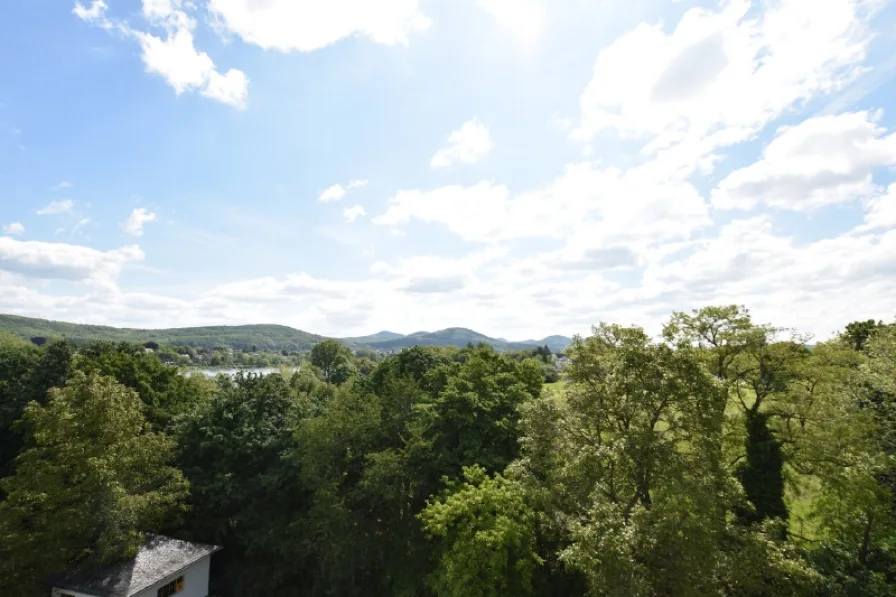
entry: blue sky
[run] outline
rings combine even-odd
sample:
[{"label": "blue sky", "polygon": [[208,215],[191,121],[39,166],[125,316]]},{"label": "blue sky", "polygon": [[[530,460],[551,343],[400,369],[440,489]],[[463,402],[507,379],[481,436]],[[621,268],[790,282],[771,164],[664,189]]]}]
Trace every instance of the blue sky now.
[{"label": "blue sky", "polygon": [[463,326],[510,338],[587,332],[597,322],[639,323],[654,332],[672,311],[730,302],[746,304],[759,319],[823,336],[857,318],[893,319],[896,303],[896,6],[883,0],[825,0],[825,11],[809,0],[690,2],[595,0],[344,0],[323,3],[298,0],[36,0],[0,7],[0,152],[0,312],[82,322],[144,327],[275,322],[333,336]]}]

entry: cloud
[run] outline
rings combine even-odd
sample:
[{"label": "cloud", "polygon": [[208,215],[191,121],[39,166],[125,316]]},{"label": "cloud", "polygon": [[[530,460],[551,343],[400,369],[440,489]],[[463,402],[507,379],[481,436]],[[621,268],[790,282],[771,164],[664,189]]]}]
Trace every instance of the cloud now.
[{"label": "cloud", "polygon": [[19,241],[6,237],[0,237],[0,270],[32,278],[81,281],[91,279],[98,280],[114,278],[128,262],[144,260],[144,254],[137,245],[132,245],[105,252],[78,245],[29,241]]},{"label": "cloud", "polygon": [[143,228],[146,223],[156,221],[157,217],[155,213],[149,211],[142,207],[133,209],[129,217],[122,225],[124,232],[133,236],[143,236]]},{"label": "cloud", "polygon": [[866,212],[865,221],[865,225],[859,228],[860,230],[889,229],[896,228],[896,184],[890,184],[885,193],[869,200]]},{"label": "cloud", "polygon": [[4,234],[11,235],[22,235],[25,231],[25,227],[19,222],[14,222],[3,226],[3,230]]},{"label": "cloud", "polygon": [[690,9],[668,35],[661,23],[640,25],[598,53],[591,81],[580,97],[580,121],[572,136],[587,142],[602,130],[612,129],[624,138],[647,139],[644,154],[651,155],[674,148],[676,166],[692,172],[707,165],[715,149],[745,141],[793,106],[820,93],[834,92],[859,76],[871,35],[865,25],[866,15],[880,3],[857,0],[830,0],[823,11],[813,11],[805,0],[788,0],[774,3],[755,17],[750,13],[751,4],[745,0],[731,0],[718,11],[701,8]]},{"label": "cloud", "polygon": [[[595,271],[557,268],[556,254],[520,254],[496,245],[455,258],[429,254],[374,264],[367,279],[321,279],[306,273],[236,280],[183,299],[121,291],[113,287],[79,296],[45,294],[10,280],[0,279],[5,291],[0,296],[0,311],[72,320],[153,327],[274,321],[323,334],[352,335],[380,327],[409,331],[463,325],[491,335],[518,338],[559,333],[585,333],[597,321],[644,325],[653,334],[674,310],[734,302],[748,304],[758,320],[794,327],[826,337],[852,319],[890,318],[896,309],[896,230],[875,234],[847,234],[804,244],[777,232],[767,216],[736,221],[676,252],[665,250],[639,256],[646,261],[641,279],[631,286],[609,281]],[[854,301],[856,288],[862,288],[863,301]]]},{"label": "cloud", "polygon": [[384,261],[378,261],[371,265],[370,272],[376,274],[383,274],[396,279],[402,279],[419,278],[427,275],[441,277],[447,277],[472,272],[482,266],[496,261],[508,255],[510,250],[502,247],[486,247],[466,254],[458,258],[453,258],[431,254],[402,258],[390,264]]},{"label": "cloud", "polygon": [[148,19],[152,21],[163,21],[173,18],[182,18],[182,0],[142,0],[142,7],[143,15]]},{"label": "cloud", "polygon": [[616,246],[614,247],[602,247],[587,249],[578,256],[568,256],[557,260],[556,267],[567,270],[601,270],[619,268],[632,268],[638,265],[639,261],[638,254],[629,246]]},{"label": "cloud", "polygon": [[448,138],[448,145],[435,154],[430,162],[431,168],[445,168],[457,163],[463,163],[467,164],[474,163],[485,157],[491,150],[493,146],[488,127],[475,118],[466,122],[457,130],[451,133]]},{"label": "cloud", "polygon": [[63,200],[50,202],[48,205],[36,211],[36,215],[56,215],[69,212],[73,209],[76,202],[70,199]]},{"label": "cloud", "polygon": [[147,32],[131,31],[142,47],[142,58],[147,71],[162,76],[178,95],[186,91],[198,91],[204,96],[239,109],[246,108],[249,81],[244,72],[232,68],[222,75],[208,54],[195,49],[193,31],[196,22],[182,11],[160,8],[160,3],[144,3],[145,17],[158,21],[167,31],[164,39]]},{"label": "cloud", "polygon": [[72,12],[82,20],[90,22],[99,22],[105,20],[105,13],[108,8],[107,4],[102,0],[93,0],[89,7],[85,7],[81,2],[76,1]]},{"label": "cloud", "polygon": [[413,189],[400,191],[390,199],[387,210],[372,220],[374,224],[393,227],[403,226],[414,220],[445,225],[448,229],[468,241],[493,242],[524,238],[568,238],[578,235],[601,239],[609,244],[643,239],[657,241],[673,238],[683,238],[711,224],[706,202],[690,183],[657,175],[650,164],[624,172],[614,168],[602,168],[595,162],[569,164],[562,174],[548,184],[514,196],[506,186],[484,181],[469,187],[454,185],[428,190]]},{"label": "cloud", "polygon": [[309,52],[320,49],[352,36],[363,36],[376,43],[385,45],[408,44],[410,35],[427,29],[432,21],[419,10],[417,0],[346,0],[322,3],[311,0],[267,0],[260,2],[253,0],[209,0],[208,7],[224,31],[238,35],[245,42],[268,50]]},{"label": "cloud", "polygon": [[53,187],[52,191],[56,191],[73,188],[74,185],[70,182],[64,180],[59,183]]},{"label": "cloud", "polygon": [[346,195],[346,190],[342,185],[337,183],[329,187],[321,193],[318,199],[321,202],[332,202],[341,200]]},{"label": "cloud", "polygon": [[197,91],[204,96],[238,109],[244,109],[247,104],[249,81],[244,72],[232,68],[222,75],[207,53],[196,49],[193,34],[197,23],[184,9],[184,3],[180,0],[144,0],[142,13],[145,20],[152,26],[164,29],[164,37],[133,28],[125,22],[110,22],[104,16],[105,4],[95,1],[89,10],[76,3],[74,12],[85,21],[103,26],[108,29],[114,27],[124,34],[138,40],[142,51],[141,57],[147,72],[159,75],[175,90],[176,94]]},{"label": "cloud", "polygon": [[385,277],[389,288],[394,292],[415,295],[432,295],[456,292],[466,288],[481,291],[483,286],[476,276],[478,270],[507,256],[509,250],[499,247],[492,247],[468,253],[459,258],[452,258],[436,255],[424,255],[401,259],[391,264],[379,260],[371,266],[371,273]]},{"label": "cloud", "polygon": [[369,182],[365,179],[359,180],[352,180],[345,186],[339,183],[334,184],[323,191],[318,199],[321,202],[331,202],[340,201],[350,190],[359,189],[365,187]]},{"label": "cloud", "polygon": [[215,70],[209,74],[209,79],[201,93],[204,96],[228,105],[243,109],[247,103],[249,82],[247,76],[242,71],[231,68],[223,76]]},{"label": "cloud", "polygon": [[[668,304],[668,297],[675,296],[674,303],[685,305],[745,303],[764,320],[781,322],[825,337],[850,321],[874,315],[886,317],[896,311],[896,232],[891,230],[878,234],[858,234],[851,232],[809,243],[801,243],[792,237],[777,234],[769,216],[756,216],[726,224],[717,236],[705,239],[691,255],[672,261],[656,261],[645,272],[638,292],[643,298],[656,297],[660,304]],[[855,301],[856,288],[861,288],[863,301]]]},{"label": "cloud", "polygon": [[148,33],[134,32],[143,50],[142,58],[148,72],[162,75],[177,94],[204,87],[215,70],[214,63],[206,53],[196,51],[193,40],[193,35],[189,28],[177,28],[170,32],[165,40]]},{"label": "cloud", "polygon": [[456,275],[442,278],[434,277],[422,277],[413,279],[406,285],[402,287],[403,291],[410,293],[424,294],[443,293],[457,291],[461,289],[465,286],[465,276]]},{"label": "cloud", "polygon": [[782,127],[764,150],[760,160],[748,166],[729,173],[712,193],[712,204],[716,207],[730,209],[750,209],[758,204],[799,211],[869,197],[876,193],[871,173],[877,168],[896,165],[896,133],[886,134],[886,129],[877,124],[878,114],[855,112],[807,119],[794,126]]},{"label": "cloud", "polygon": [[360,205],[356,205],[344,209],[343,214],[345,218],[348,223],[353,223],[357,218],[365,216],[366,212],[364,208]]},{"label": "cloud", "polygon": [[[269,49],[306,52],[320,49],[349,37],[360,35],[384,45],[407,44],[412,33],[426,30],[432,22],[418,9],[417,0],[348,0],[336,3],[322,3],[309,0],[207,0],[207,18],[222,35],[235,34],[245,42]],[[94,0],[88,8],[76,0],[73,13],[85,22],[110,30],[114,29],[138,41],[142,51],[141,56],[147,72],[162,76],[178,95],[187,92],[198,92],[203,96],[241,110],[248,106],[249,79],[245,72],[232,67],[222,72],[207,53],[196,48],[194,34],[197,22],[188,11],[195,12],[198,8],[193,2],[181,0],[142,0],[142,15],[149,25],[165,30],[162,36],[122,21],[106,18],[107,4],[101,0]]]},{"label": "cloud", "polygon": [[428,191],[415,189],[399,191],[390,201],[387,211],[372,220],[374,224],[397,227],[408,223],[414,219],[424,222],[437,222],[443,224],[466,240],[487,241],[496,239],[510,214],[511,208],[509,189],[503,185],[494,185],[489,182],[481,182],[471,187],[456,185],[442,187]]},{"label": "cloud", "polygon": [[312,297],[316,299],[329,298],[335,299],[344,294],[351,285],[342,282],[319,279],[304,272],[290,275],[282,279],[267,277],[219,285],[211,290],[210,295],[216,298],[249,302],[287,302],[296,297]]}]

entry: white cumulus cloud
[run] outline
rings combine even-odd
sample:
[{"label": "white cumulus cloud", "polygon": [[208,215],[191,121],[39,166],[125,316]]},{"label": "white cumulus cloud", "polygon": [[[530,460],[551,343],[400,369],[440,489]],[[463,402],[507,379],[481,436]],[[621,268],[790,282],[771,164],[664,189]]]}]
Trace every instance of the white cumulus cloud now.
[{"label": "white cumulus cloud", "polygon": [[866,25],[867,13],[881,3],[858,0],[829,0],[822,11],[810,0],[782,0],[771,3],[756,15],[751,13],[752,4],[746,0],[731,0],[718,9],[691,8],[669,34],[661,22],[641,24],[598,53],[591,80],[580,98],[580,121],[572,136],[587,142],[603,129],[615,129],[622,137],[647,139],[646,154],[675,147],[677,166],[692,171],[706,166],[715,149],[751,139],[753,135],[793,106],[816,95],[838,90],[858,76],[872,35]]},{"label": "white cumulus cloud", "polygon": [[[728,223],[717,235],[700,242],[696,251],[675,260],[654,262],[644,273],[640,289],[634,292],[648,302],[697,306],[711,304],[745,303],[763,320],[777,322],[826,337],[850,321],[871,316],[889,318],[896,308],[896,276],[896,229],[877,234],[846,233],[804,244],[776,230],[769,216],[761,215]],[[855,301],[856,288],[862,288],[862,301]]]},{"label": "white cumulus cloud", "polygon": [[896,183],[889,185],[885,193],[875,197],[869,200],[867,207],[865,219],[865,224],[861,229],[896,229]]},{"label": "white cumulus cloud", "polygon": [[44,279],[81,280],[114,278],[128,262],[144,260],[144,254],[136,244],[111,251],[100,251],[85,246],[32,241],[18,241],[8,237],[0,237],[0,270],[34,278]]},{"label": "white cumulus cloud", "polygon": [[876,194],[872,176],[875,169],[887,166],[896,166],[896,133],[889,133],[875,121],[879,115],[866,112],[856,112],[807,119],[794,126],[782,127],[764,150],[760,160],[746,167],[735,170],[726,176],[712,193],[712,202],[715,207],[733,209],[749,209],[758,204],[793,210],[802,210],[869,197]]},{"label": "white cumulus cloud", "polygon": [[322,202],[332,202],[341,200],[346,195],[346,190],[342,185],[337,183],[324,190],[319,197],[318,200]]},{"label": "white cumulus cloud", "polygon": [[318,200],[325,203],[339,201],[344,198],[349,191],[362,188],[368,184],[368,180],[364,179],[360,179],[358,180],[350,180],[347,186],[337,182],[326,189],[319,195]]},{"label": "white cumulus cloud", "polygon": [[66,200],[52,201],[46,206],[36,211],[36,215],[56,215],[69,212],[73,209],[75,202],[70,199],[64,199]]},{"label": "white cumulus cloud", "polygon": [[209,73],[209,79],[201,93],[205,97],[239,108],[245,108],[247,102],[249,82],[248,77],[240,70],[232,68],[222,75],[216,71]]},{"label": "white cumulus cloud", "polygon": [[309,52],[320,49],[352,36],[362,36],[382,45],[408,44],[411,33],[427,30],[432,21],[420,11],[417,0],[332,0],[325,2],[306,0],[209,0],[208,8],[217,18],[220,26],[228,32],[236,34],[246,42],[268,50]]},{"label": "white cumulus cloud", "polygon": [[146,223],[156,221],[157,217],[155,213],[149,211],[142,207],[133,209],[130,215],[122,225],[124,232],[133,236],[139,236],[143,235],[143,228]]},{"label": "white cumulus cloud", "polygon": [[24,225],[19,222],[14,222],[3,226],[3,230],[4,234],[11,235],[20,235],[24,233],[25,229]]},{"label": "white cumulus cloud", "polygon": [[365,209],[360,205],[354,205],[354,206],[343,209],[343,213],[345,220],[349,223],[353,223],[357,219],[366,215]]},{"label": "white cumulus cloud", "polygon": [[198,52],[194,46],[193,33],[187,28],[178,28],[170,32],[165,39],[143,32],[134,32],[143,50],[142,57],[147,71],[163,76],[177,94],[203,87],[208,81],[215,68],[213,61],[205,52]]},{"label": "white cumulus cloud", "polygon": [[372,220],[374,224],[393,227],[405,225],[413,220],[444,225],[451,231],[468,241],[491,242],[524,238],[570,238],[578,235],[603,239],[607,242],[653,239],[684,238],[710,224],[707,203],[690,183],[656,176],[651,170],[650,165],[625,172],[612,168],[602,168],[595,163],[583,162],[569,165],[559,177],[545,185],[513,196],[506,186],[484,181],[472,186],[451,185],[430,190],[411,189],[399,191],[390,200],[386,211]]},{"label": "white cumulus cloud", "polygon": [[485,157],[494,148],[488,127],[477,119],[473,118],[462,125],[459,129],[454,131],[449,135],[447,146],[437,152],[433,157],[429,165],[434,168],[442,168],[450,166],[456,163],[474,163]]},{"label": "white cumulus cloud", "polygon": [[72,12],[81,19],[87,21],[103,21],[105,17],[105,13],[108,8],[107,4],[102,0],[93,0],[89,7],[78,1],[76,1]]},{"label": "white cumulus cloud", "polygon": [[247,103],[249,82],[248,78],[242,71],[232,68],[222,74],[208,54],[195,48],[194,33],[197,21],[187,13],[185,3],[180,0],[143,0],[142,15],[151,26],[164,29],[164,36],[158,36],[151,32],[134,28],[125,22],[111,23],[105,16],[106,4],[96,0],[89,10],[76,3],[74,13],[85,21],[110,28],[114,25],[118,30],[138,41],[142,51],[141,55],[146,71],[163,77],[178,95],[190,91],[197,91],[206,97],[239,109],[244,109]]},{"label": "white cumulus cloud", "polygon": [[248,78],[242,71],[232,68],[222,75],[208,54],[196,49],[194,42],[195,21],[179,8],[180,2],[166,2],[158,0],[144,1],[144,14],[146,18],[165,28],[166,34],[164,38],[143,31],[132,31],[142,47],[142,57],[147,71],[163,76],[177,94],[197,90],[204,96],[239,109],[246,108],[249,82]]}]

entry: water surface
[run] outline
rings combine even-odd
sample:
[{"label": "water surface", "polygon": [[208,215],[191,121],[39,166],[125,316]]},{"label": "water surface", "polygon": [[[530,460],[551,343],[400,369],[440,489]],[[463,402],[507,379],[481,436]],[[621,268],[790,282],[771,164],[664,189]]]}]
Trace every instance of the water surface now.
[{"label": "water surface", "polygon": [[[261,368],[225,368],[203,369],[190,369],[186,370],[186,375],[190,376],[195,375],[204,375],[208,377],[215,377],[220,374],[232,377],[239,372],[247,374],[252,373],[262,375],[266,375],[280,372],[280,368],[268,367]],[[298,369],[290,366],[289,370],[293,372]]]}]

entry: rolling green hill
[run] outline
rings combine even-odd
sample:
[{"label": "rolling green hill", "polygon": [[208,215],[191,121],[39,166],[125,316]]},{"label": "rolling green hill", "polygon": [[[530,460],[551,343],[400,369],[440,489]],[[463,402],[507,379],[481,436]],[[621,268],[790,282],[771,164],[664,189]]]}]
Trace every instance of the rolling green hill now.
[{"label": "rolling green hill", "polygon": [[144,343],[151,341],[164,344],[211,348],[217,346],[239,349],[255,347],[260,350],[300,350],[309,349],[324,337],[280,325],[215,326],[166,329],[138,329],[76,324],[10,315],[0,315],[0,331],[5,331],[23,338],[42,337],[52,339],[66,338],[79,344],[98,340]]},{"label": "rolling green hill", "polygon": [[[65,338],[77,344],[100,340],[133,342],[142,344],[151,341],[161,344],[188,346],[195,348],[231,347],[238,350],[255,348],[262,351],[307,350],[326,337],[279,325],[212,326],[164,329],[138,329],[68,323],[10,315],[0,315],[0,332],[7,332],[25,339],[43,337],[51,340]],[[417,332],[406,336],[385,330],[369,336],[339,339],[344,343],[355,347],[364,346],[377,350],[397,350],[414,345],[463,347],[469,343],[486,343],[500,350],[520,350],[547,345],[554,351],[563,350],[572,340],[562,336],[551,336],[542,340],[516,342],[492,338],[466,328],[449,328],[434,332]]]}]

